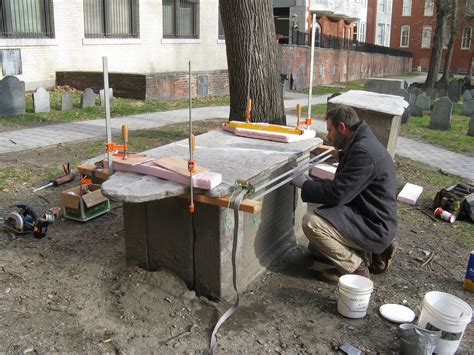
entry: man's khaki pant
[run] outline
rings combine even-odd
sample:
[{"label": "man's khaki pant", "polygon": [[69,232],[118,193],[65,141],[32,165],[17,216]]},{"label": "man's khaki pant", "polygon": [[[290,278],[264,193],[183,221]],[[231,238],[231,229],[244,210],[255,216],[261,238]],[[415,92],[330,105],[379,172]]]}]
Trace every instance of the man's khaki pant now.
[{"label": "man's khaki pant", "polygon": [[360,255],[364,255],[364,250],[347,238],[340,232],[328,221],[311,211],[304,216],[302,224],[303,231],[309,240],[310,245],[333,263],[339,271],[344,274],[354,272],[359,266],[363,260]]}]

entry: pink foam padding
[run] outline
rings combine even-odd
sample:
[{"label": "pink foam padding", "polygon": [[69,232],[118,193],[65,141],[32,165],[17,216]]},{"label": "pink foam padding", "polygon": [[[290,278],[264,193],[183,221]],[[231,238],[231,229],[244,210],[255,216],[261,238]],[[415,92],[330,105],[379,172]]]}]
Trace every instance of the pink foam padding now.
[{"label": "pink foam padding", "polygon": [[415,205],[417,202],[423,190],[423,187],[409,183],[406,183],[402,190],[400,192],[397,197],[398,202],[406,203],[411,205]]},{"label": "pink foam padding", "polygon": [[[117,171],[133,172],[141,174],[154,176],[173,181],[190,187],[190,178],[158,166],[151,161],[133,166],[122,164],[115,162],[113,164],[113,169]],[[197,188],[209,190],[219,185],[222,181],[222,176],[220,173],[208,172],[204,172],[193,175],[193,186]]]},{"label": "pink foam padding", "polygon": [[303,134],[301,135],[278,132],[248,129],[223,126],[223,129],[232,132],[237,135],[246,137],[287,143],[309,139],[314,138],[317,133],[313,130],[307,130],[303,129]]},{"label": "pink foam padding", "polygon": [[323,179],[328,179],[333,180],[337,169],[335,166],[333,166],[326,164],[317,164],[311,169],[310,174],[312,176],[317,177]]}]

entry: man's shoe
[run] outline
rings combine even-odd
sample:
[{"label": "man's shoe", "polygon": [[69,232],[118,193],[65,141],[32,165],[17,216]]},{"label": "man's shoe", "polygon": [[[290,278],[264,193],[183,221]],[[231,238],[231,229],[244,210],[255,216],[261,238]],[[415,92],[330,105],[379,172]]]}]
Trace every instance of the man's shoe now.
[{"label": "man's shoe", "polygon": [[316,278],[321,281],[334,285],[338,285],[340,275],[342,274],[336,270],[338,269],[332,268],[331,269],[327,269],[318,271],[316,275]]},{"label": "man's shoe", "polygon": [[393,242],[380,254],[372,254],[372,262],[369,268],[370,272],[374,274],[378,274],[387,271],[393,261],[394,256],[397,248],[397,242]]},{"label": "man's shoe", "polygon": [[357,275],[365,277],[370,279],[370,272],[368,267],[364,261],[362,261],[358,268],[353,272],[350,274],[355,275]]}]

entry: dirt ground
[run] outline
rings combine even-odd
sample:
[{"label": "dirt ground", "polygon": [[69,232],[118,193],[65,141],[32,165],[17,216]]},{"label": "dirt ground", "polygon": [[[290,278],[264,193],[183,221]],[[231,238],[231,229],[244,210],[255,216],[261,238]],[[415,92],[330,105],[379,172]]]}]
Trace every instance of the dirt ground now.
[{"label": "dirt ground", "polygon": [[[45,239],[36,239],[31,235],[15,235],[0,231],[0,352],[12,353],[75,352],[100,353],[185,353],[206,352],[211,331],[218,317],[229,305],[194,295],[179,278],[165,270],[150,272],[125,264],[122,206],[112,202],[112,211],[85,224],[61,218],[51,226]],[[459,221],[452,225],[432,219],[423,209],[399,205],[399,229],[397,235],[399,247],[393,267],[386,274],[372,276],[375,287],[367,316],[358,320],[344,318],[336,311],[336,287],[317,281],[314,269],[323,267],[310,258],[304,245],[297,245],[273,263],[270,268],[241,294],[241,307],[222,327],[218,335],[217,353],[334,353],[345,341],[367,353],[384,353],[397,352],[399,347],[398,325],[381,318],[378,309],[383,303],[405,303],[419,316],[424,293],[434,290],[449,292],[474,305],[474,294],[461,288],[468,255],[473,245],[473,227],[466,222]],[[13,186],[0,191],[0,217],[5,217],[20,202],[27,202],[40,213],[57,204],[60,192],[72,185],[44,190],[32,195],[32,185],[19,182]],[[81,160],[80,145],[74,146],[67,151],[56,147],[0,156],[0,169],[9,169],[18,163],[38,169],[54,161],[67,161],[71,150],[76,152],[76,158]],[[409,174],[413,183],[426,183],[425,171],[406,161],[400,161],[397,168],[405,173],[398,178],[401,184]],[[470,353],[474,348],[474,326],[470,325],[465,334],[458,353]],[[432,252],[435,256],[425,265]],[[431,193],[439,188],[433,185]]]}]

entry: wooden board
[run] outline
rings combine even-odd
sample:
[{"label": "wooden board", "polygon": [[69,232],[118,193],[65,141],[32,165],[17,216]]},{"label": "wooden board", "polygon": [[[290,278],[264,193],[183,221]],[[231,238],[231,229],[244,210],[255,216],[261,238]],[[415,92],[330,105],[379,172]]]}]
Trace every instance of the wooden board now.
[{"label": "wooden board", "polygon": [[113,160],[114,164],[116,162],[121,164],[133,166],[146,162],[153,160],[153,158],[144,156],[130,156],[126,159],[122,159],[122,157],[114,157]]},{"label": "wooden board", "polygon": [[[157,165],[177,173],[181,175],[189,177],[188,165],[188,161],[174,156],[166,157],[152,161]],[[195,165],[195,170],[193,174],[196,174],[204,172],[209,171],[209,169]]]},{"label": "wooden board", "polygon": [[[214,205],[226,208],[229,204],[229,196],[217,198],[213,198],[202,194],[194,194],[194,201],[207,204]],[[239,211],[241,211],[254,214],[260,212],[262,208],[262,202],[248,199],[243,199],[239,207]],[[190,194],[186,194],[179,196],[182,198],[190,199]],[[234,207],[233,202],[230,202],[230,208],[233,209]]]},{"label": "wooden board", "polygon": [[314,155],[318,155],[326,151],[331,150],[330,154],[334,157],[338,157],[339,151],[334,148],[334,147],[326,145],[320,145],[312,151],[310,152]]}]

